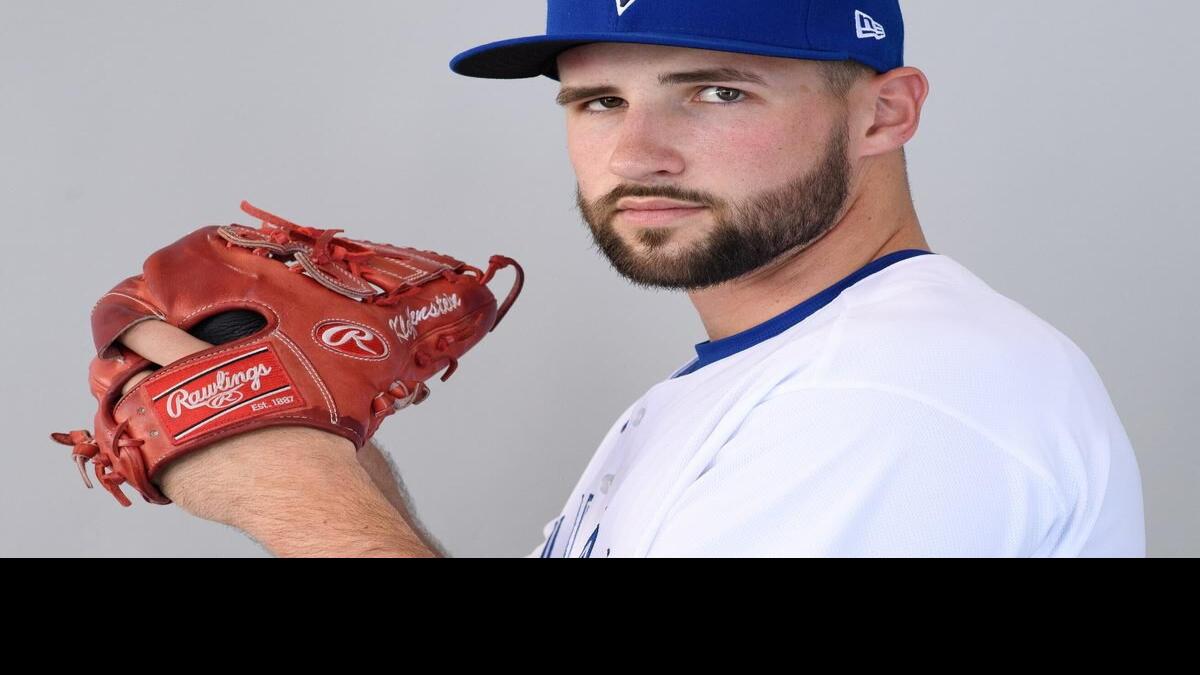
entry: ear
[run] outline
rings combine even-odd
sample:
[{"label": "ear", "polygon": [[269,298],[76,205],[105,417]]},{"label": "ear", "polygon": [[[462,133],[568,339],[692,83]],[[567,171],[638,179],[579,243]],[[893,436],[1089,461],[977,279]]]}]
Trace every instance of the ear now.
[{"label": "ear", "polygon": [[929,82],[923,72],[913,67],[902,67],[876,76],[863,86],[854,98],[855,109],[863,111],[860,119],[855,121],[859,124],[859,155],[864,157],[883,155],[901,148],[916,135],[923,106],[929,92]]}]

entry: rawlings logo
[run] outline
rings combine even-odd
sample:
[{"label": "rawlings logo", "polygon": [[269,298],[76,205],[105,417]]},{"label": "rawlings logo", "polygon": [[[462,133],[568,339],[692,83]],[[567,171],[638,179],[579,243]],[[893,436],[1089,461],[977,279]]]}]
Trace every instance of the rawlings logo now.
[{"label": "rawlings logo", "polygon": [[169,395],[166,406],[168,416],[177,420],[183,413],[185,408],[191,410],[206,407],[216,410],[224,409],[241,401],[244,397],[242,389],[247,383],[254,392],[262,388],[261,380],[272,372],[271,368],[262,364],[258,364],[246,370],[230,375],[226,370],[218,371],[213,382],[193,392],[183,388],[175,390]]},{"label": "rawlings logo", "polygon": [[372,330],[361,325],[338,320],[323,322],[314,328],[314,336],[320,343],[334,351],[351,357],[373,359],[383,359],[389,354],[386,341]]},{"label": "rawlings logo", "polygon": [[416,310],[406,307],[404,315],[395,317],[389,321],[389,325],[398,338],[407,341],[416,337],[418,325],[428,319],[441,316],[461,307],[461,301],[457,294],[443,294],[438,296],[428,305]]},{"label": "rawlings logo", "polygon": [[254,418],[274,415],[283,411],[303,408],[306,404],[300,392],[296,390],[287,370],[271,346],[261,344],[238,350],[221,350],[166,372],[146,385],[157,418],[171,443],[178,445],[181,440],[241,424]]}]

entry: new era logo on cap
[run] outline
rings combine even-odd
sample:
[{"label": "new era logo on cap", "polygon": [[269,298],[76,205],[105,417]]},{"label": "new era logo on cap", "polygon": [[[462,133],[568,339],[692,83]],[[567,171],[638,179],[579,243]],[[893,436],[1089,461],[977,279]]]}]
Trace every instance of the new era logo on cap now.
[{"label": "new era logo on cap", "polygon": [[617,12],[619,17],[624,14],[624,12],[637,0],[616,0]]},{"label": "new era logo on cap", "polygon": [[883,26],[871,17],[862,11],[856,10],[855,17],[857,28],[857,34],[858,38],[872,38],[879,40],[886,38],[886,32]]}]

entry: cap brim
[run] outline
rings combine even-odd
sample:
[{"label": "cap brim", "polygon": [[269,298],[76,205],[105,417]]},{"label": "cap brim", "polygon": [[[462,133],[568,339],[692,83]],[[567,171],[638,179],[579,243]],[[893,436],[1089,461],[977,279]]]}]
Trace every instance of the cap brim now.
[{"label": "cap brim", "polygon": [[451,71],[465,76],[495,79],[514,79],[544,76],[557,80],[557,56],[568,49],[585,44],[600,42],[613,42],[662,45],[814,60],[844,60],[850,58],[846,52],[802,50],[731,40],[646,33],[606,33],[602,34],[576,34],[523,37],[486,44],[460,53],[450,61]]},{"label": "cap brim", "polygon": [[552,37],[548,36],[531,36],[490,43],[460,53],[451,60],[450,67],[453,72],[466,76],[493,79],[514,79],[535,77],[543,75],[557,79],[556,55],[572,47],[598,41],[597,39]]}]

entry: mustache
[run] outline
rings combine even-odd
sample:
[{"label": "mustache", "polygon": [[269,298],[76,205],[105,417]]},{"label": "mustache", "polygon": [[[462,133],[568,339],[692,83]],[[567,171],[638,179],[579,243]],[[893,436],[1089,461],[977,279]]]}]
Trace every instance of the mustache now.
[{"label": "mustache", "polygon": [[[723,201],[703,192],[672,186],[654,186],[620,185],[590,204],[590,211],[599,214],[606,214],[614,212],[620,200],[627,197],[654,198],[661,198],[694,203],[715,209],[723,206]],[[587,200],[583,199],[581,191],[577,185],[577,201],[582,205],[587,205]]]}]

